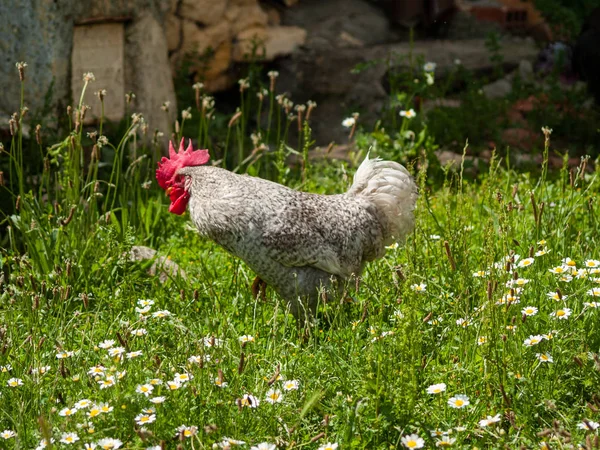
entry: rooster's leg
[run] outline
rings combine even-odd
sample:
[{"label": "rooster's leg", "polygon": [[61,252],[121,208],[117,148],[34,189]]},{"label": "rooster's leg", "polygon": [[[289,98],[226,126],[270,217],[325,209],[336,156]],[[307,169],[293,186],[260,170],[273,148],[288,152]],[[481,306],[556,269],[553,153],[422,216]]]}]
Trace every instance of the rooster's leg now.
[{"label": "rooster's leg", "polygon": [[267,283],[258,276],[257,275],[252,284],[251,290],[254,298],[260,297],[262,301],[266,301],[266,291]]}]

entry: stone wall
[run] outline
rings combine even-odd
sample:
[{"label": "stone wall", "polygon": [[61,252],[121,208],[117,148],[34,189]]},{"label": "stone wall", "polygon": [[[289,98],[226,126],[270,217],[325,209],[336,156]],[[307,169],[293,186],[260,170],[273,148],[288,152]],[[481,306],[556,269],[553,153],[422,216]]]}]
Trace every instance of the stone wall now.
[{"label": "stone wall", "polygon": [[236,81],[234,74],[231,70],[233,63],[247,61],[255,46],[258,59],[270,61],[277,57],[291,53],[306,41],[306,30],[296,26],[281,26],[279,12],[275,9],[261,4],[256,0],[177,0],[172,2],[172,6],[166,21],[166,32],[171,64],[174,71],[178,70],[186,56],[191,56],[192,64],[190,69],[198,81],[203,81],[206,89],[210,92],[222,90],[232,86]]},{"label": "stone wall", "polygon": [[[92,114],[99,114],[100,102],[92,93],[102,89],[107,89],[107,102],[110,97],[133,91],[136,95],[136,101],[129,109],[143,114],[151,130],[158,129],[168,134],[174,115],[170,118],[159,108],[164,101],[176,102],[169,64],[163,18],[167,16],[171,6],[170,0],[89,0],[84,2],[77,0],[5,0],[0,2],[0,82],[3,88],[3,94],[0,98],[0,119],[2,128],[7,123],[4,119],[18,110],[20,101],[19,81],[15,63],[19,61],[26,62],[25,104],[33,115],[43,112],[50,121],[66,113],[66,105],[75,105],[79,100],[78,88],[83,74],[74,71],[92,72],[98,67],[98,75],[86,94],[84,102],[92,107]],[[121,24],[123,44],[121,67],[115,66],[115,61],[106,61],[100,50],[97,58],[82,58],[91,43],[83,43],[84,51],[73,54],[73,49],[83,42],[73,40],[85,38],[86,33],[75,33],[76,27],[93,28],[106,24]],[[102,72],[120,75],[102,78]],[[114,40],[106,38],[106,45],[114,45]],[[115,86],[115,80],[122,80],[123,86]],[[104,43],[101,39],[96,45],[99,50]],[[108,71],[103,70],[103,65],[110,66]],[[118,114],[111,119],[120,119]]]},{"label": "stone wall", "polygon": [[[270,60],[289,53],[306,41],[306,30],[296,26],[281,26],[279,12],[254,0],[86,0],[5,0],[0,2],[0,81],[4,92],[0,99],[0,127],[6,127],[10,115],[19,109],[20,93],[16,62],[27,62],[25,97],[31,115],[44,112],[48,119],[65,113],[67,105],[77,105],[83,72],[96,72],[96,80],[88,90],[84,102],[92,107],[91,116],[100,114],[100,103],[93,93],[106,88],[107,117],[117,121],[124,113],[122,100],[110,99],[128,92],[136,93],[135,101],[128,111],[142,112],[152,131],[158,129],[167,135],[177,111],[172,78],[186,55],[192,56],[192,73],[198,81],[203,81],[207,90],[212,92],[227,89],[236,82],[232,65],[246,60],[255,43],[261,59]],[[118,30],[118,40],[124,41],[122,49],[118,49],[117,35],[111,34],[102,39],[102,33],[111,29]],[[169,117],[160,107],[166,101],[170,102]],[[98,42],[81,42],[87,37]],[[113,45],[113,50],[102,47]]]}]

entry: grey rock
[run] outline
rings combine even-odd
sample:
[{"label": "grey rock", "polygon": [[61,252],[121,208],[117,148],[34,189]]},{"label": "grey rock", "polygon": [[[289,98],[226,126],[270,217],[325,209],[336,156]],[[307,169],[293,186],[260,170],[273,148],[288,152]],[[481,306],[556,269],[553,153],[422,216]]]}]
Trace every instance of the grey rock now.
[{"label": "grey rock", "polygon": [[527,60],[521,60],[519,64],[518,71],[518,73],[521,79],[525,81],[530,81],[533,79],[534,75],[533,65],[531,61]]},{"label": "grey rock", "polygon": [[282,20],[282,24],[298,26],[307,30],[308,36],[307,46],[312,48],[335,47],[348,47],[348,41],[359,42],[364,46],[368,46],[392,41],[396,36],[390,26],[389,21],[382,10],[363,0],[304,0],[293,8],[286,9]]},{"label": "grey rock", "polygon": [[145,261],[153,260],[153,264],[148,271],[149,275],[154,276],[158,275],[160,282],[164,283],[171,277],[179,276],[185,279],[187,274],[174,262],[163,256],[158,256],[157,251],[151,248],[144,246],[133,246],[128,254],[130,261],[144,262]]},{"label": "grey rock", "polygon": [[512,85],[511,81],[505,78],[503,78],[482,87],[485,96],[490,99],[494,99],[501,98],[506,96],[510,93],[512,89]]}]

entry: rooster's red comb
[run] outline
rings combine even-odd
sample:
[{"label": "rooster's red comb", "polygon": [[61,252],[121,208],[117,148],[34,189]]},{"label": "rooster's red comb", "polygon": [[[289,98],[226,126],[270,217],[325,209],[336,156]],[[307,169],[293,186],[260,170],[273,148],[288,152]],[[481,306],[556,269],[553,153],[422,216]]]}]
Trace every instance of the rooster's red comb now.
[{"label": "rooster's red comb", "polygon": [[163,156],[156,171],[156,177],[159,184],[165,190],[172,186],[175,177],[178,170],[184,167],[204,165],[208,162],[209,158],[208,150],[194,150],[191,139],[190,139],[187,147],[184,151],[184,139],[182,138],[177,152],[175,149],[171,140],[169,144],[169,158]]}]

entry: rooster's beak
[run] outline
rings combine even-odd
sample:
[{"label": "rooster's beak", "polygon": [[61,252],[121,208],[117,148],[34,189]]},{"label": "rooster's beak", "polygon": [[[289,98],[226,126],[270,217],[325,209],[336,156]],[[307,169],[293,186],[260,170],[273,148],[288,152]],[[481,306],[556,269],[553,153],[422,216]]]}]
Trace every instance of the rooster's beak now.
[{"label": "rooster's beak", "polygon": [[171,186],[167,188],[166,191],[166,195],[169,196],[171,191],[173,190],[173,186]]}]

